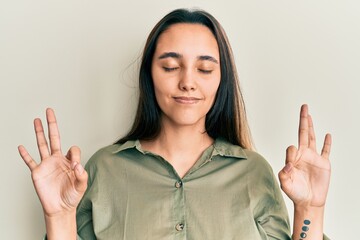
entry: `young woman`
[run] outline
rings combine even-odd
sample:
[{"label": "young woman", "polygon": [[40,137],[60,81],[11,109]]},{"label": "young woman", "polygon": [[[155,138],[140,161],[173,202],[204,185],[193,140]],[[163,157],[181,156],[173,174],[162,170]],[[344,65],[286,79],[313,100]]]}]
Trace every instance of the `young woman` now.
[{"label": "young woman", "polygon": [[180,9],[169,13],[154,27],[147,40],[140,69],[140,95],[136,118],[132,128],[127,135],[114,144],[99,150],[88,162],[85,169],[80,165],[80,149],[72,146],[66,155],[62,154],[58,129],[53,109],[46,110],[49,133],[49,145],[46,139],[40,119],[35,119],[34,123],[41,163],[36,163],[23,146],[19,146],[20,155],[31,170],[35,188],[43,207],[48,239],[142,239],[252,239],[323,239],[323,214],[330,176],[329,156],[331,141],[330,135],[326,135],[321,154],[316,153],[314,129],[307,105],[303,105],[300,113],[299,148],[292,146],[287,149],[285,166],[279,174],[282,189],[294,203],[295,208],[292,238],[290,231],[287,212],[281,193],[271,168],[263,158],[252,150],[252,144],[232,53],[224,31],[215,18],[203,11],[192,11]]}]

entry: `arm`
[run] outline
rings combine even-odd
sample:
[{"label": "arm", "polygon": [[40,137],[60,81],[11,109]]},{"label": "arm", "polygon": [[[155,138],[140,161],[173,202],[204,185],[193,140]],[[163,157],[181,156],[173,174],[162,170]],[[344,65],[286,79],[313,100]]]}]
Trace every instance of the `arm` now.
[{"label": "arm", "polygon": [[80,163],[80,149],[77,147],[71,147],[66,156],[62,155],[59,133],[55,115],[52,109],[47,109],[46,113],[48,126],[50,148],[45,137],[43,127],[40,119],[34,119],[34,125],[41,162],[37,164],[22,145],[18,147],[19,153],[24,161],[30,169],[33,182],[36,192],[40,200],[43,209],[46,226],[47,236],[48,240],[65,239],[76,239],[76,208],[84,193],[87,187],[87,175]]},{"label": "arm", "polygon": [[331,170],[329,159],[329,155],[331,146],[331,137],[328,133],[325,138],[321,154],[316,153],[316,143],[313,125],[311,117],[308,113],[308,108],[306,104],[301,107],[299,130],[299,147],[291,146],[287,149],[286,156],[286,165],[279,173],[279,177],[282,189],[286,194],[294,203],[294,215],[293,234],[292,239],[297,240],[304,239],[319,240],[323,239],[323,223],[325,203],[330,180]]}]

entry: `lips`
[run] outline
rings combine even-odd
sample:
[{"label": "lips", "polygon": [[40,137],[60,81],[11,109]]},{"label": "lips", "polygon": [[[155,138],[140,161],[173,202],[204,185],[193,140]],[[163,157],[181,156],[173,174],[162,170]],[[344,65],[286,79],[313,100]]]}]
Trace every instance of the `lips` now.
[{"label": "lips", "polygon": [[202,99],[201,98],[193,97],[179,96],[175,96],[177,97],[173,97],[176,102],[184,104],[193,104],[198,102]]}]

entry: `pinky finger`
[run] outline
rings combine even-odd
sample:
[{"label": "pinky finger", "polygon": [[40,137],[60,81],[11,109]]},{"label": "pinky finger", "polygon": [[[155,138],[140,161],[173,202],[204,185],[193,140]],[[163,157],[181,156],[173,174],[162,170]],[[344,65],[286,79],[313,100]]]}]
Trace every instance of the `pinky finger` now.
[{"label": "pinky finger", "polygon": [[332,140],[331,136],[330,134],[326,134],[323,147],[322,149],[321,156],[322,156],[327,159],[329,158],[331,148]]},{"label": "pinky finger", "polygon": [[18,150],[22,158],[31,171],[36,168],[37,164],[32,158],[27,151],[24,146],[20,145],[18,148]]}]

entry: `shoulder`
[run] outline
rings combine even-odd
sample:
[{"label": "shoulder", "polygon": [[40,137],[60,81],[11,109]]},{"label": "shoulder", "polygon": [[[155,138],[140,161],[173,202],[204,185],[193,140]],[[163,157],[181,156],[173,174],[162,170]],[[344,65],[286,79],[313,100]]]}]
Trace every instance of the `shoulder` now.
[{"label": "shoulder", "polygon": [[129,149],[136,148],[137,141],[129,141],[122,144],[114,144],[103,147],[96,151],[91,157],[86,164],[85,168],[90,174],[95,171],[99,169],[112,167],[116,161],[116,163],[121,163],[121,159],[123,159],[122,154],[120,153],[125,152]]},{"label": "shoulder", "polygon": [[244,151],[247,157],[248,162],[249,160],[249,165],[258,170],[259,171],[271,172],[273,171],[271,166],[269,163],[262,155],[255,151],[251,150],[244,149]]},{"label": "shoulder", "polygon": [[87,165],[94,165],[101,161],[105,160],[109,158],[116,153],[116,151],[119,147],[119,145],[113,144],[114,145],[109,145],[101,148],[94,153],[89,160],[88,159]]},{"label": "shoulder", "polygon": [[231,166],[236,167],[239,174],[245,174],[247,179],[248,184],[255,189],[269,189],[273,188],[276,184],[276,179],[272,168],[268,161],[262,155],[255,151],[247,149],[245,149],[240,146],[232,144],[222,139],[218,140],[218,138],[215,143],[216,154],[220,155],[221,159],[227,159],[235,163]]},{"label": "shoulder", "polygon": [[249,171],[272,172],[272,168],[268,162],[262,155],[255,151],[243,148],[241,146],[232,144],[227,141],[223,139],[216,139],[214,149],[215,147],[215,155],[220,155],[221,157],[228,158],[236,159],[242,162],[242,164],[247,165],[247,167]]},{"label": "shoulder", "polygon": [[247,165],[248,177],[249,183],[250,183],[254,186],[260,186],[272,189],[276,183],[274,171],[269,163],[262,155],[257,152],[250,150],[244,150],[247,156],[247,161],[246,159]]},{"label": "shoulder", "polygon": [[249,191],[253,199],[262,199],[265,201],[264,204],[269,204],[274,201],[281,201],[281,196],[277,179],[274,173],[273,169],[269,163],[263,156],[258,153],[254,151],[249,150],[245,150],[248,157],[247,159],[248,163],[247,169],[248,171],[248,182],[251,186]]}]

